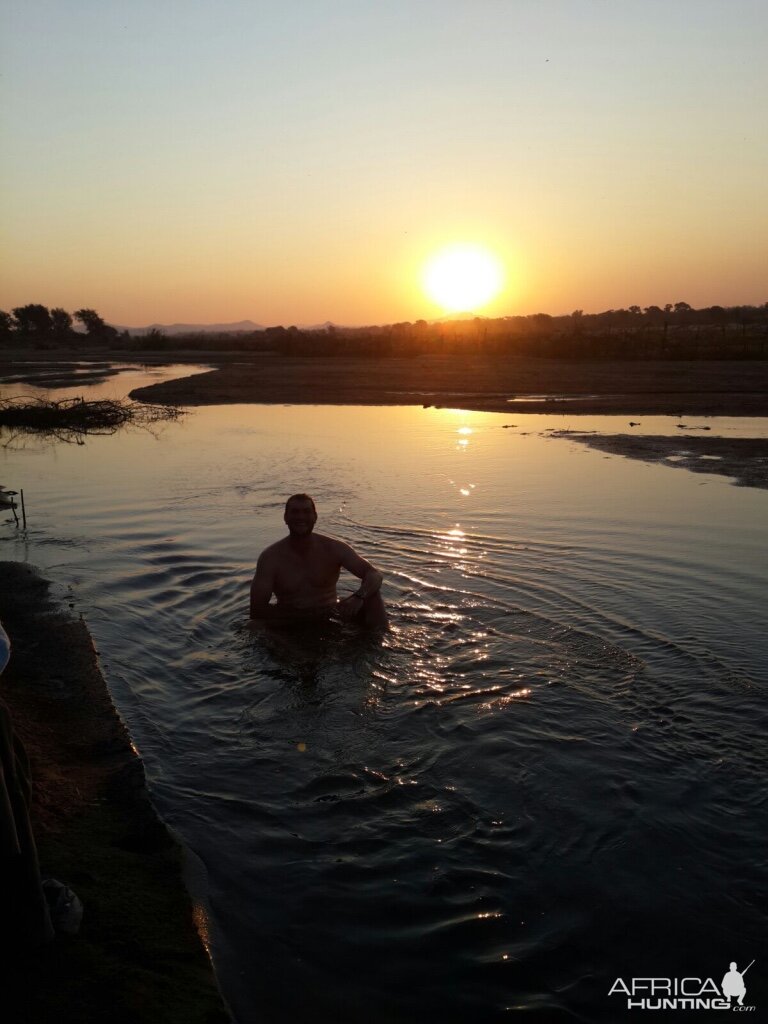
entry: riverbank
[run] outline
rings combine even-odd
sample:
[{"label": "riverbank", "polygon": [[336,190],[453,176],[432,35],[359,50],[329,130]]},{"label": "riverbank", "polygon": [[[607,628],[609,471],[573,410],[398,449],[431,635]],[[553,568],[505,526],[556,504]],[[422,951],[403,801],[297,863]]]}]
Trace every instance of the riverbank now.
[{"label": "riverbank", "polygon": [[[498,412],[644,415],[659,414],[768,416],[768,361],[668,361],[660,362],[551,360],[528,358],[494,358],[478,355],[463,358],[441,355],[395,358],[330,357],[324,358],[288,357],[275,353],[261,353],[195,376],[161,382],[133,391],[130,397],[151,403],[189,405],[248,403],[406,405],[436,406]],[[198,363],[209,361],[202,353],[196,353]]]},{"label": "riverbank", "polygon": [[192,903],[182,881],[182,852],[154,812],[146,792],[143,769],[111,701],[85,624],[56,607],[48,595],[48,584],[24,563],[4,562],[0,564],[0,619],[11,639],[12,659],[0,678],[0,695],[10,708],[14,729],[28,751],[33,773],[32,821],[43,875],[55,877],[74,888],[84,905],[82,928],[76,936],[58,936],[52,944],[32,953],[17,954],[3,965],[3,1006],[15,1024],[33,1024],[46,1019],[62,1024],[87,1024],[112,1018],[138,1024],[226,1024],[229,1018],[217,989],[213,972],[194,924]]},{"label": "riverbank", "polygon": [[69,386],[110,373],[111,363],[142,365],[209,364],[216,368],[207,373],[160,382],[131,392],[131,397],[152,403],[179,405],[208,405],[241,403],[405,405],[429,405],[487,411],[542,413],[647,415],[656,414],[768,416],[768,360],[668,360],[660,361],[551,359],[480,354],[391,357],[334,356],[314,357],[287,356],[275,351],[242,352],[213,350],[144,351],[85,349],[37,351],[7,350],[0,358],[0,377],[38,381],[43,368],[51,376],[45,386]]},{"label": "riverbank", "polygon": [[[585,415],[768,416],[768,361],[592,361],[436,355],[407,358],[385,357],[288,357],[275,352],[182,352],[142,354],[141,360],[131,360],[129,353],[113,353],[115,360],[132,364],[159,365],[169,363],[195,365],[197,372],[132,390],[129,397],[157,408],[230,404],[416,405],[515,414]],[[570,438],[610,453],[733,478],[738,485],[768,488],[768,440],[736,437],[726,446],[722,440],[708,439],[645,438],[628,435],[577,437],[575,430]],[[94,383],[95,375],[116,372],[93,352],[70,355],[77,361],[66,363],[66,355],[46,363],[41,352],[27,363],[18,352],[0,362],[0,380],[24,378],[45,387]],[[201,365],[213,365],[208,372],[198,372]]]}]

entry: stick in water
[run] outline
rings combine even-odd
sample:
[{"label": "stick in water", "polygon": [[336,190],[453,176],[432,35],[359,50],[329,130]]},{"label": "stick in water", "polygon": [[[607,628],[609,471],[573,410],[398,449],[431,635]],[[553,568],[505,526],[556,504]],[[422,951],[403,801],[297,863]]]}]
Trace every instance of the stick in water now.
[{"label": "stick in water", "polygon": [[13,514],[16,526],[18,527],[19,521],[16,509],[16,504],[14,498],[16,492],[12,491],[7,492],[9,502],[9,506]]}]

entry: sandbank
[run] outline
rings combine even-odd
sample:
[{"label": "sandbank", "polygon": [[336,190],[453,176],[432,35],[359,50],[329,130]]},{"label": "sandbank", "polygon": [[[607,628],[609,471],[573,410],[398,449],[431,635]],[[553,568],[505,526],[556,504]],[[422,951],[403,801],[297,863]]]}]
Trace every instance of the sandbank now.
[{"label": "sandbank", "polygon": [[692,436],[688,435],[679,437],[659,436],[606,435],[594,433],[582,433],[572,430],[550,431],[547,436],[572,440],[604,452],[701,473],[722,475],[732,478],[733,483],[740,486],[768,489],[768,440],[761,438],[731,438]]},{"label": "sandbank", "polygon": [[[158,383],[132,391],[131,398],[159,404],[206,405],[241,403],[404,405],[435,406],[497,412],[642,415],[659,414],[768,416],[768,361],[588,361],[473,356],[461,358],[443,355],[404,357],[289,357],[274,353],[260,353],[201,374]],[[196,354],[197,363],[208,361],[201,352]]]}]

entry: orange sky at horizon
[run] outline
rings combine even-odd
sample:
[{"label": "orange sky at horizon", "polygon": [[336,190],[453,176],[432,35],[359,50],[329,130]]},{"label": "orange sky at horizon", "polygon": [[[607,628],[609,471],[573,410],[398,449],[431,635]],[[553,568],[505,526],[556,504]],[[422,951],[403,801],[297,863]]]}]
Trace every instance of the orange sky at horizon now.
[{"label": "orange sky at horizon", "polygon": [[38,302],[71,310],[87,305],[121,327],[158,323],[373,324],[441,318],[448,311],[421,286],[425,262],[446,246],[462,243],[486,248],[505,266],[505,287],[476,313],[488,316],[568,313],[686,301],[693,307],[768,302],[768,139],[761,127],[768,88],[763,49],[768,33],[768,8],[751,0],[662,3],[634,0],[608,7],[585,0],[500,5],[428,0],[417,6],[396,0],[385,8],[324,0],[289,9],[239,0],[134,4],[128,9],[76,0],[65,7],[50,0],[32,0],[3,13],[1,52],[7,83],[2,214],[8,263],[0,282],[0,308]]}]

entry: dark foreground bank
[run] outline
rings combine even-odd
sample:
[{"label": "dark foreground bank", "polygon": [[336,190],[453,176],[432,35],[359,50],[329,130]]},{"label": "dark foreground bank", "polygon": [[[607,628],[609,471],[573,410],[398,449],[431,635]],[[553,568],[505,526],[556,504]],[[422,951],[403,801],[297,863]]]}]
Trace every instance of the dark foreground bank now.
[{"label": "dark foreground bank", "polygon": [[0,678],[0,695],[11,710],[14,731],[26,747],[33,773],[32,822],[43,874],[70,884],[85,906],[80,934],[57,937],[53,943],[31,952],[19,950],[12,935],[3,934],[2,1015],[3,1024],[34,1024],[48,1020],[61,1024],[87,1024],[111,1019],[140,1024],[225,1024],[229,1019],[194,923],[192,906],[182,880],[182,852],[157,817],[147,797],[141,763],[131,748],[129,737],[110,700],[86,626],[54,606],[48,595],[48,584],[24,563],[0,562],[0,618],[12,643],[11,661]]}]

